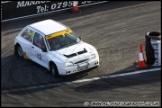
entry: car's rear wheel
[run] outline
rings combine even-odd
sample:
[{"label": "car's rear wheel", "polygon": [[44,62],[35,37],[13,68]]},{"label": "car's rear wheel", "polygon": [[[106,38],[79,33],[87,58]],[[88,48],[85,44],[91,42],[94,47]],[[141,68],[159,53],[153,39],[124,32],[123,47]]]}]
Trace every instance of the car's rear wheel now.
[{"label": "car's rear wheel", "polygon": [[56,65],[53,63],[51,63],[50,67],[50,71],[54,77],[58,77],[59,76]]},{"label": "car's rear wheel", "polygon": [[23,55],[23,51],[21,46],[19,44],[17,47],[17,52],[18,56],[22,57]]}]

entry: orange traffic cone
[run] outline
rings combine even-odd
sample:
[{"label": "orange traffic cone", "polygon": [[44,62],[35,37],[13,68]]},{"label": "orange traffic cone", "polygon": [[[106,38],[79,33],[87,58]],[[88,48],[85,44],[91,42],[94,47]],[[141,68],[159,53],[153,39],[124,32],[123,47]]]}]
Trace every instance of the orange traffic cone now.
[{"label": "orange traffic cone", "polygon": [[138,68],[145,68],[146,66],[143,54],[142,45],[141,43],[140,45],[140,49],[138,62]]},{"label": "orange traffic cone", "polygon": [[73,1],[73,5],[72,10],[75,12],[79,10],[78,7],[78,1]]}]

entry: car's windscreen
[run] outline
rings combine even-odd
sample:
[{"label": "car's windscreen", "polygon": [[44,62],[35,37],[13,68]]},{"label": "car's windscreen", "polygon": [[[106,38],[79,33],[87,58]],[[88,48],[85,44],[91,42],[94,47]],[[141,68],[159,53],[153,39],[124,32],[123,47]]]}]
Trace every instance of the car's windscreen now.
[{"label": "car's windscreen", "polygon": [[68,47],[72,45],[76,44],[80,42],[80,38],[73,32],[65,34],[64,34],[51,38],[47,40],[47,43],[50,51],[53,51],[58,50],[63,48]]}]

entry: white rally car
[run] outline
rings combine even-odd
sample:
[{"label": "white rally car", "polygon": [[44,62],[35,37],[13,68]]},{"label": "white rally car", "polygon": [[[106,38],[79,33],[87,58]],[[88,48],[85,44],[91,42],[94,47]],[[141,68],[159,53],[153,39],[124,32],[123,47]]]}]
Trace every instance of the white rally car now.
[{"label": "white rally car", "polygon": [[37,63],[51,71],[54,76],[56,77],[60,75],[67,75],[85,70],[90,68],[99,66],[99,56],[97,50],[91,45],[82,41],[81,38],[76,35],[71,29],[64,25],[56,21],[49,19],[50,20],[46,20],[38,22],[28,25],[21,30],[16,37],[14,43],[14,48],[15,54],[26,59],[29,59]]}]

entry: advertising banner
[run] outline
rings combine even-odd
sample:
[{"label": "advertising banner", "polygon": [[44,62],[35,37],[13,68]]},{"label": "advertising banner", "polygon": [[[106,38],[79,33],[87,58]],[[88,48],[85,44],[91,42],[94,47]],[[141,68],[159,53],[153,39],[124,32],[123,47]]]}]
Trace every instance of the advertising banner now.
[{"label": "advertising banner", "polygon": [[[67,10],[67,9],[71,9],[73,5],[73,1],[1,1],[1,22],[17,19],[27,17],[31,17],[37,15],[51,13],[56,11]],[[78,1],[78,7],[83,6],[97,4],[105,2],[108,2],[106,1]]]}]

